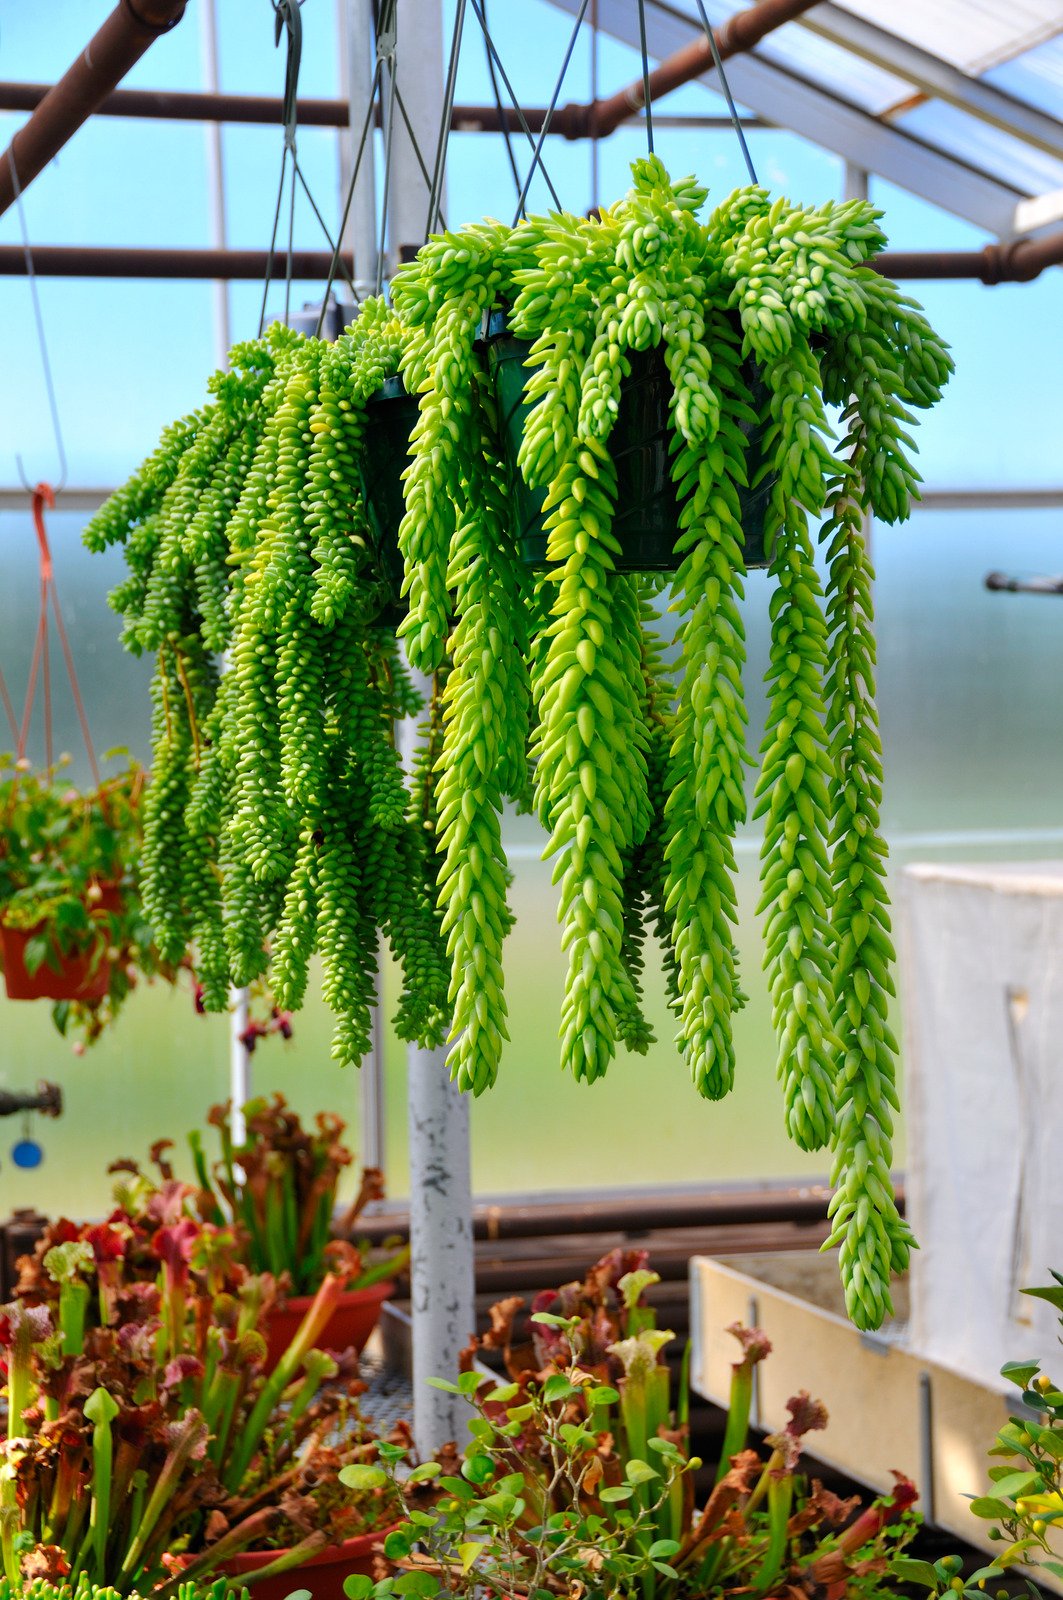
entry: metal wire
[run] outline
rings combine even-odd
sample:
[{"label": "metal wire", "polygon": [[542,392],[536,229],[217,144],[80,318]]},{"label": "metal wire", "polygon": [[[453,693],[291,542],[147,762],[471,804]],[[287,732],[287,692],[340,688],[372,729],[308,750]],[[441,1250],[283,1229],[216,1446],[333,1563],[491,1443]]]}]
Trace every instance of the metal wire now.
[{"label": "metal wire", "polygon": [[638,0],[638,13],[644,105],[648,154],[652,156],[654,151],[652,108],[645,11],[645,0]]},{"label": "metal wire", "polygon": [[[60,467],[60,477],[54,488],[57,493],[66,485],[68,478],[68,466],[60,420],[57,398],[47,343],[37,280],[35,273],[22,193],[12,149],[9,146],[7,154],[22,236],[27,278],[29,285],[46,391]],[[35,490],[27,478],[21,454],[16,453],[15,458],[18,474],[24,490],[32,494]]]},{"label": "metal wire", "polygon": [[494,52],[488,26],[486,0],[474,1],[474,9],[480,22],[484,41],[486,59],[493,97],[499,117],[500,127],[516,192],[520,190],[520,177],[513,146],[507,117],[503,108],[494,59]]},{"label": "metal wire", "polygon": [[710,23],[702,0],[696,0],[697,6],[721,82],[732,124],[737,135],[751,182],[756,185],[758,180],[742,127],[729,86],[714,31]]},{"label": "metal wire", "polygon": [[457,68],[466,9],[466,0],[458,0],[456,10],[439,136],[425,232],[425,240],[431,235],[434,224],[439,216],[445,160],[448,147],[456,85]]},{"label": "metal wire", "polygon": [[531,163],[520,194],[513,226],[526,214],[526,203],[528,191],[536,169],[540,165],[542,148],[549,130],[580,29],[590,0],[581,0],[571,36],[562,63],[558,79],[541,128]]},{"label": "metal wire", "polygon": [[384,134],[385,156],[383,180],[383,198],[381,210],[379,245],[377,255],[376,294],[381,294],[383,285],[392,164],[396,81],[396,65],[393,53],[387,62],[388,80],[388,92],[386,105],[384,109]]},{"label": "metal wire", "polygon": [[[474,10],[480,22],[489,54],[493,60],[502,79],[513,107],[529,145],[534,153],[535,139],[502,62],[486,24],[486,11],[481,9],[481,0],[472,0]],[[556,190],[544,163],[540,163],[540,169],[555,205],[559,211],[563,209]],[[516,186],[519,193],[519,178]]]},{"label": "metal wire", "polygon": [[[334,247],[315,336],[320,336],[328,302],[338,267],[342,241],[350,213],[364,152],[375,114],[376,97],[383,65],[379,55],[375,64],[368,105],[354,161],[338,232],[337,241]],[[352,279],[352,287],[356,302],[360,304],[360,297]]]}]

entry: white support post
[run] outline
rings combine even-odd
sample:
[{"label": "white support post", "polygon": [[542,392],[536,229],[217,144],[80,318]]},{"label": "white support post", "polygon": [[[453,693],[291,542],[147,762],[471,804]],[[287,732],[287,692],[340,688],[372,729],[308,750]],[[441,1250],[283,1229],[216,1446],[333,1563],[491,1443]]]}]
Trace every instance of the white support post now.
[{"label": "white support post", "polygon": [[[211,244],[216,249],[224,249],[227,243],[222,128],[220,122],[208,120],[205,124],[208,186],[211,222]],[[201,0],[200,17],[200,43],[204,91],[217,94],[219,86],[216,0]],[[213,285],[215,341],[219,366],[227,366],[228,354],[232,344],[228,284],[218,279]]]},{"label": "white support post", "polygon": [[[464,1442],[468,1410],[465,1400],[429,1385],[428,1379],[438,1376],[454,1380],[458,1357],[475,1328],[474,1274],[469,1113],[468,1100],[449,1079],[445,1048],[427,1049],[412,1045],[408,1049],[408,1145],[409,1151],[414,1437],[421,1459],[430,1459],[448,1439]],[[417,723],[413,718],[401,725],[400,747],[408,771]],[[419,674],[412,674],[416,685],[427,701],[431,682]]]},{"label": "white support post", "polygon": [[251,1055],[242,1039],[249,1023],[249,996],[247,988],[233,988],[230,992],[230,1057],[229,1096],[231,1103],[231,1125],[234,1144],[243,1144],[246,1130],[242,1108],[252,1096]]},{"label": "white support post", "polygon": [[[408,1114],[413,1342],[414,1439],[423,1459],[451,1438],[464,1443],[468,1404],[427,1384],[433,1375],[454,1380],[458,1356],[475,1328],[474,1270],[469,1119],[468,1103],[448,1078],[445,1049],[429,1050],[411,1046],[408,1052]],[[438,143],[443,99],[443,33],[441,0],[397,0],[397,84],[430,175]],[[423,242],[430,195],[402,118],[396,108],[388,216],[391,266],[395,264],[400,246]],[[423,678],[417,684],[426,699],[431,685]],[[413,727],[408,723],[404,731],[408,742]]]}]

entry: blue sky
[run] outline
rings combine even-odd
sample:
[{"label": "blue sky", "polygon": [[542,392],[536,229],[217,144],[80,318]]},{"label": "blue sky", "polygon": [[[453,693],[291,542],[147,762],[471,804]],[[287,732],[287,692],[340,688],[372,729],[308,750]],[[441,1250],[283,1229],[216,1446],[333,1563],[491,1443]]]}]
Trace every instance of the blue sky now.
[{"label": "blue sky", "polygon": [[[115,484],[147,452],[164,423],[199,402],[215,356],[208,284],[52,279],[40,284],[73,482]],[[1063,276],[1057,270],[1031,285],[923,284],[912,286],[956,351],[957,377],[943,405],[921,428],[924,478],[934,485],[1055,484],[1061,479],[1056,450],[1063,431],[1063,391],[1058,381],[1059,328],[1063,319]],[[210,240],[205,135],[196,124],[98,118],[82,129],[25,196],[30,236],[37,243],[203,246]],[[7,379],[0,397],[0,486],[16,482],[14,452],[21,451],[32,477],[54,474],[54,456],[25,279],[0,279],[0,350]],[[113,0],[52,0],[46,12],[17,0],[0,0],[0,78],[53,81],[112,8]],[[224,129],[229,239],[234,246],[261,247],[268,241],[280,151],[280,129],[236,126]],[[503,60],[524,102],[544,103],[569,33],[571,19],[540,0],[496,0],[489,14]],[[221,86],[236,92],[281,93],[284,55],[274,50],[269,0],[219,0]],[[465,133],[451,140],[448,220],[511,214],[514,194],[504,151],[497,137]],[[841,172],[838,160],[785,132],[760,129],[749,136],[758,174],[773,190],[803,201],[839,193]],[[985,240],[977,230],[881,182],[872,195],[884,208],[891,242],[901,248],[975,248]],[[719,198],[745,176],[731,131],[660,130],[657,147],[673,170],[695,171]],[[192,3],[179,27],[154,45],[129,76],[130,85],[194,89],[202,86],[198,7]],[[334,0],[305,0],[303,92],[328,96],[338,92]],[[306,129],[299,150],[319,204],[332,226],[338,210],[337,139],[330,130]],[[587,147],[555,139],[548,144],[549,166],[564,202],[579,210],[591,199]],[[601,147],[602,197],[623,192],[629,160],[644,148],[641,130],[629,127]],[[466,29],[457,100],[490,100],[482,42],[473,23]],[[603,91],[627,81],[639,70],[634,53],[604,40],[599,71]],[[260,292],[253,284],[231,290],[234,335],[254,331]],[[723,102],[695,84],[670,97],[661,109],[721,111]],[[580,42],[561,101],[588,97],[589,45]],[[316,248],[324,242],[305,205],[297,221],[298,244]],[[15,211],[0,219],[0,242],[20,239]],[[0,114],[0,136],[6,144],[22,117]]]}]

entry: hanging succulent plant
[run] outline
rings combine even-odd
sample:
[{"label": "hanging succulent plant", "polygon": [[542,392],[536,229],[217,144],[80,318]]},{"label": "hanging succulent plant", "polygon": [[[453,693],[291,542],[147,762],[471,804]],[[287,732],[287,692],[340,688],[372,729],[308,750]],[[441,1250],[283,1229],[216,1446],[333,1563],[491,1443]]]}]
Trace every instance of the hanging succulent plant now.
[{"label": "hanging succulent plant", "polygon": [[[234,352],[232,372],[213,381],[214,403],[167,431],[157,452],[89,527],[90,543],[125,540],[132,573],[115,598],[131,648],[160,652],[144,897],[176,948],[193,939],[208,1004],[266,970],[284,1007],[300,1003],[313,950],[321,951],[340,1061],[365,1052],[378,931],[386,933],[406,972],[398,1031],[431,1042],[450,1032],[453,1076],[475,1094],[494,1083],[507,1030],[501,953],[510,926],[502,806],[533,804],[549,835],[568,972],[560,1028],[562,1062],[581,1080],[601,1078],[620,1043],[644,1052],[653,1038],[640,1003],[648,934],[660,940],[679,1041],[699,1093],[717,1099],[734,1083],[733,1014],[743,1002],[735,951],[735,831],[747,819],[742,594],[752,500],[772,579],[768,721],[753,814],[763,818],[762,912],[788,1132],[803,1149],[834,1149],[834,1231],[853,1320],[875,1327],[889,1311],[888,1274],[903,1267],[911,1241],[889,1187],[896,1045],[886,1022],[892,953],[878,812],[881,780],[865,516],[905,517],[915,483],[904,425],[939,397],[952,363],[919,311],[869,264],[885,240],[866,202],[799,210],[755,187],[737,191],[703,223],[704,189],[637,161],[630,195],[592,219],[561,214],[435,236],[393,282],[393,310],[372,301],[335,347],[279,331]],[[416,407],[400,529],[406,611],[398,629],[411,665],[431,676],[434,692],[410,794],[395,754],[391,723],[413,703],[391,630],[389,562],[365,509],[375,474],[370,397],[400,369]],[[620,541],[639,514],[624,410],[649,377],[661,400],[660,454],[674,489],[673,588],[679,659],[668,664],[655,628],[660,577],[644,577]],[[499,310],[528,349],[518,460],[506,460],[513,408],[480,331]],[[543,496],[537,568],[521,559],[527,491]],[[827,550],[826,592],[813,559],[817,536]]]},{"label": "hanging succulent plant", "polygon": [[[397,311],[420,335],[407,349],[404,371],[421,404],[402,535],[410,610],[402,629],[413,661],[430,668],[467,632],[481,642],[448,689],[448,737],[441,764],[451,845],[440,886],[453,966],[454,1075],[476,1093],[495,1080],[505,1017],[499,952],[509,922],[496,820],[511,770],[499,752],[516,747],[526,713],[521,665],[532,688],[530,747],[536,809],[550,836],[568,972],[561,1022],[562,1060],[580,1079],[601,1077],[620,1042],[644,1050],[651,1036],[639,1006],[646,931],[661,934],[680,1045],[700,1093],[718,1099],[734,1082],[733,1013],[742,1002],[734,946],[734,831],[746,819],[742,519],[752,471],[767,495],[764,537],[773,581],[769,714],[753,814],[764,819],[762,912],[788,1132],[803,1149],[834,1146],[834,1220],[850,1314],[869,1327],[889,1312],[888,1273],[904,1266],[911,1241],[889,1187],[895,1048],[885,1017],[892,956],[878,811],[881,759],[875,714],[869,566],[861,534],[867,512],[891,522],[906,515],[916,478],[907,458],[909,411],[937,400],[952,363],[919,311],[868,264],[884,242],[874,209],[862,202],[799,210],[755,187],[738,191],[703,224],[704,191],[691,180],[674,184],[654,158],[636,163],[631,194],[596,217],[537,217],[509,232],[489,224],[434,238],[392,286]],[[664,667],[648,600],[655,585],[626,572],[617,519],[632,520],[611,445],[639,362],[661,360],[668,375],[671,470],[678,505],[672,609],[679,614],[679,664]],[[532,579],[514,561],[511,528],[497,511],[505,428],[475,331],[482,313],[503,306],[510,333],[531,341],[519,470],[525,487],[543,491],[546,569]],[[813,560],[816,524],[829,561],[826,596]],[[845,432],[835,440],[826,407],[842,407]],[[488,686],[506,684],[501,724]]]},{"label": "hanging succulent plant", "polygon": [[325,997],[338,1015],[333,1051],[341,1062],[358,1062],[368,1049],[380,931],[403,966],[404,984],[396,1025],[401,1036],[432,1041],[444,1033],[447,978],[435,905],[433,866],[422,814],[434,775],[423,769],[417,795],[407,793],[394,743],[393,721],[418,709],[391,630],[380,621],[390,594],[366,521],[359,476],[365,401],[398,366],[401,331],[383,303],[368,303],[354,330],[331,347],[275,326],[264,339],[235,347],[230,371],[211,380],[212,404],[166,431],[156,452],[91,522],[85,536],[91,548],[124,542],[131,573],[111,601],[126,616],[125,641],[133,651],[157,650],[152,783],[146,808],[143,894],[169,951],[192,945],[205,1009],[225,1009],[230,984],[247,984],[267,972],[277,1002],[287,1010],[301,1005],[314,952],[322,956]]}]

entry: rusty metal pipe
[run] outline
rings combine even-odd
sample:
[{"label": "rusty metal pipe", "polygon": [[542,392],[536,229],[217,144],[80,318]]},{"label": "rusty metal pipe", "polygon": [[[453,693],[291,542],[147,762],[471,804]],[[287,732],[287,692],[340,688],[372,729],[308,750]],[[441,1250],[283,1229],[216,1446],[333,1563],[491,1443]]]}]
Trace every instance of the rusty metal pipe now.
[{"label": "rusty metal pipe", "polygon": [[[275,124],[283,123],[283,98],[273,96],[144,89],[115,89],[105,94],[94,109],[94,114],[116,117],[190,121]],[[300,98],[297,103],[299,126],[327,126],[341,128],[349,125],[349,106],[345,100],[320,98]],[[0,111],[34,111],[51,91],[47,84],[0,82]]]},{"label": "rusty metal pipe", "polygon": [[[54,246],[34,246],[34,266],[38,276],[188,280],[207,279],[222,280],[263,279],[268,256],[263,250],[243,250]],[[884,252],[871,263],[875,270],[897,280],[968,279],[989,285],[1033,280],[1051,266],[1063,265],[1063,231],[1041,238],[986,245],[981,251]],[[293,253],[293,276],[299,280],[323,280],[329,275],[331,256],[327,251],[304,250]],[[23,275],[26,269],[25,254],[19,245],[0,246],[0,276]]]},{"label": "rusty metal pipe", "polygon": [[[106,94],[95,109],[95,115],[163,120],[276,125],[283,123],[283,101],[280,97],[145,89],[118,89]],[[456,104],[452,112],[452,126],[455,132],[499,132],[504,127],[517,135],[523,131],[517,110],[504,106],[501,116],[496,105]],[[300,98],[297,108],[299,126],[343,128],[349,126],[349,106],[345,100],[322,98]],[[50,91],[47,84],[0,81],[0,111],[34,111]],[[689,116],[660,118],[661,125],[706,128],[730,126],[729,118],[721,115]],[[546,106],[526,108],[525,119],[531,132],[539,132],[546,117]],[[565,111],[556,112],[551,126],[554,133],[565,133]],[[744,126],[763,126],[759,118],[743,118]],[[374,119],[380,124],[379,105]],[[580,137],[578,130],[569,136]]]},{"label": "rusty metal pipe", "polygon": [[[756,4],[734,14],[713,32],[721,60],[748,51],[768,34],[810,10],[817,0],[759,0]],[[559,131],[570,137],[593,135],[600,138],[606,137],[625,121],[644,107],[645,87],[641,77],[614,94],[585,106],[568,106],[558,113]],[[715,64],[709,41],[701,36],[663,60],[649,74],[649,98],[654,101],[713,68]],[[578,125],[581,132],[571,131]]]},{"label": "rusty metal pipe", "polygon": [[154,41],[179,21],[185,9],[185,0],[122,0],[64,76],[43,97],[0,159],[0,215],[14,202],[16,188],[12,171],[13,162],[20,189],[25,190]]}]

